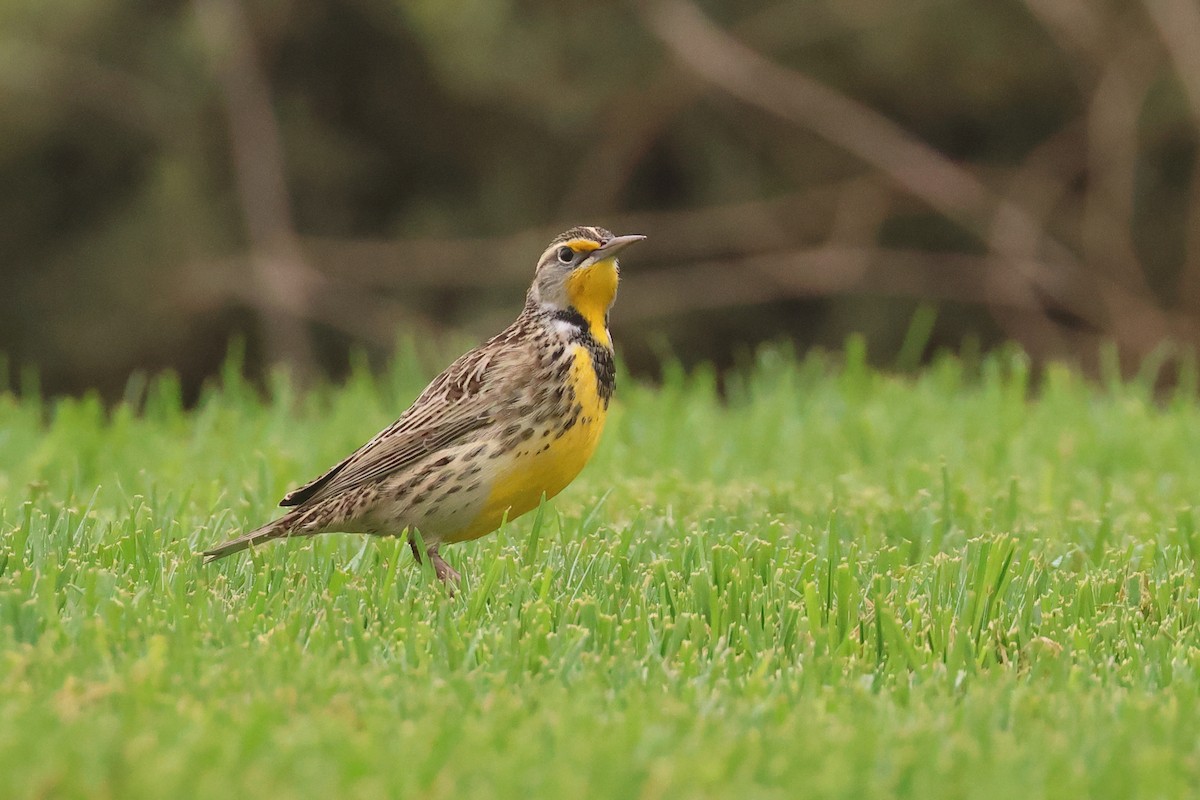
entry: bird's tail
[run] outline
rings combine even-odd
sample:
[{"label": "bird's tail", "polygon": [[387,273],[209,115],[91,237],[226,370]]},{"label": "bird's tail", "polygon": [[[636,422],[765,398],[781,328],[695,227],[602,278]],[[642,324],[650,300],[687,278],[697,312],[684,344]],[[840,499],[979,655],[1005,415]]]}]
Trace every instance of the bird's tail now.
[{"label": "bird's tail", "polygon": [[301,528],[305,514],[299,511],[293,511],[277,519],[258,528],[232,539],[204,552],[204,563],[209,563],[269,540],[296,535],[303,535],[312,533]]}]

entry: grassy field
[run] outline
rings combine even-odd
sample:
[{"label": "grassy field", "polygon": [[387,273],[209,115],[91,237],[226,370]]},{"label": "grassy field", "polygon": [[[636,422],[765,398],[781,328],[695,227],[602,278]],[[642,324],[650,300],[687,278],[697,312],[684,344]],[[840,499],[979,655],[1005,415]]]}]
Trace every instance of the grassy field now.
[{"label": "grassy field", "polygon": [[1051,368],[1035,388],[1022,356],[1001,353],[970,369],[947,357],[912,378],[870,371],[853,342],[844,363],[767,351],[718,398],[711,374],[672,374],[656,389],[625,382],[598,457],[559,499],[493,536],[446,551],[468,582],[450,598],[398,541],[342,536],[280,544],[204,567],[197,551],[273,514],[274,501],[389,422],[429,377],[408,358],[382,379],[359,372],[344,386],[299,395],[277,380],[266,399],[230,372],[187,412],[171,379],[129,388],[135,402],[106,411],[93,399],[43,402],[0,393],[0,797],[737,797],[1184,797],[1200,787],[1200,535],[1193,503],[1200,494],[1200,411],[1193,374],[1173,396],[1154,398],[1147,381],[1088,383],[1066,369]]}]

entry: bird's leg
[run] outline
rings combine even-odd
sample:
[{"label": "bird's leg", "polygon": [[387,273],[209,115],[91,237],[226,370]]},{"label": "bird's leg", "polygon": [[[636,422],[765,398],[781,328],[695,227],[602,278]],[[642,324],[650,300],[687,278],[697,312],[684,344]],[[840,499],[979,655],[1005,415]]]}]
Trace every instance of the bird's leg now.
[{"label": "bird's leg", "polygon": [[440,555],[437,544],[427,548],[427,553],[434,568],[436,576],[444,583],[452,587],[459,585],[461,578],[460,574],[449,565]]},{"label": "bird's leg", "polygon": [[[427,555],[438,579],[452,588],[458,585],[461,581],[461,575],[449,565],[440,555],[437,543],[427,548]],[[410,537],[409,542],[414,558],[418,564],[423,562],[422,554],[415,538]]]}]

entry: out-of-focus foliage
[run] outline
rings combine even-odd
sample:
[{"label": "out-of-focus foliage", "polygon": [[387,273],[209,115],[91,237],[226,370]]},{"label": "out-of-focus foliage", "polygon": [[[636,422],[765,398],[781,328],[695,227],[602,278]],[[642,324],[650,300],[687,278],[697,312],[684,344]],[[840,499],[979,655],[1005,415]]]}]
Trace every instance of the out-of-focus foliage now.
[{"label": "out-of-focus foliage", "polygon": [[535,255],[556,230],[582,221],[652,237],[626,260],[626,281],[613,320],[626,355],[637,368],[665,343],[685,357],[727,360],[752,341],[787,336],[804,343],[838,344],[850,330],[867,332],[879,358],[893,358],[920,303],[939,305],[927,346],[1013,337],[1039,358],[1068,355],[1089,365],[1098,339],[1115,338],[1126,357],[1145,357],[1166,337],[1191,345],[1200,339],[1200,187],[1195,168],[1200,92],[1200,11],[1191,0],[1083,3],[1078,0],[884,0],[679,4],[283,0],[54,4],[0,0],[0,352],[38,369],[51,392],[94,385],[118,392],[130,370],[175,366],[191,388],[219,362],[233,333],[247,336],[254,363],[286,358],[301,368],[338,368],[349,345],[388,349],[399,329],[485,335],[515,313]]}]

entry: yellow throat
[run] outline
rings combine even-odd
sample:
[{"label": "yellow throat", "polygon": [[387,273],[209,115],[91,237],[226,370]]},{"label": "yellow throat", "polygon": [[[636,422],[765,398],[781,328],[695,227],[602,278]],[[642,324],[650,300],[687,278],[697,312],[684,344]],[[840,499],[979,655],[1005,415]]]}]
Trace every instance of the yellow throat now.
[{"label": "yellow throat", "polygon": [[607,314],[615,298],[619,281],[619,275],[614,258],[609,258],[576,270],[567,279],[566,286],[568,299],[572,307],[578,311],[586,321],[591,335],[607,347],[612,347],[607,328]]}]

